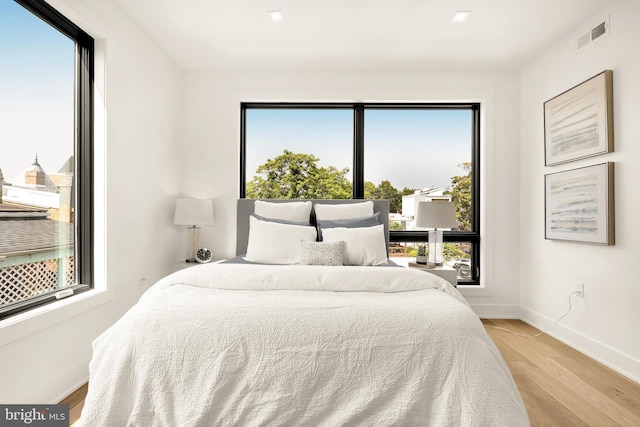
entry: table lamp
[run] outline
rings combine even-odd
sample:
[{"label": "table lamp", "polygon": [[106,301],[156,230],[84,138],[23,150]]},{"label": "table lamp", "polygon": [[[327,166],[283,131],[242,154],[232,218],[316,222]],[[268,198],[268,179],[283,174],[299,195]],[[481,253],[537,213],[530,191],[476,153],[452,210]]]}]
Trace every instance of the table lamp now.
[{"label": "table lamp", "polygon": [[416,219],[416,226],[431,229],[428,233],[429,252],[428,257],[428,264],[433,265],[443,265],[443,228],[451,229],[457,227],[455,204],[451,202],[439,201],[433,201],[429,202],[419,202],[417,206]]},{"label": "table lamp", "polygon": [[177,199],[174,220],[175,225],[188,225],[188,238],[187,247],[188,249],[186,262],[196,262],[195,255],[199,245],[199,234],[201,226],[210,225],[214,225],[213,205],[211,200],[191,199]]}]

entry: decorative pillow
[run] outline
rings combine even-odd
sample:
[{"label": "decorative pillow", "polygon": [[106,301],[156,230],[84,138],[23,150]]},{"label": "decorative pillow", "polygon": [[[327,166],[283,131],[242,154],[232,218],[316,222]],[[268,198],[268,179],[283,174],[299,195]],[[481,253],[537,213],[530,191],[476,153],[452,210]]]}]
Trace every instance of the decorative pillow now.
[{"label": "decorative pillow", "polygon": [[249,235],[246,255],[245,260],[252,262],[274,264],[297,264],[300,262],[301,246],[299,242],[304,240],[314,242],[317,236],[315,227],[279,223],[277,222],[263,221],[251,215],[250,220]]},{"label": "decorative pillow", "polygon": [[374,214],[373,209],[373,201],[367,201],[359,203],[339,204],[322,204],[318,203],[314,206],[316,218],[318,220],[332,220],[352,218],[360,218],[370,216]]},{"label": "decorative pillow", "polygon": [[386,246],[384,234],[384,226],[381,224],[370,227],[348,228],[331,228],[323,229],[323,242],[328,242],[345,241],[345,246],[344,265],[376,265],[387,264],[387,259]]},{"label": "decorative pillow", "polygon": [[320,265],[339,266],[343,265],[344,257],[344,242],[340,241],[336,242],[311,242],[302,240],[301,243],[301,253],[300,264],[307,265]]},{"label": "decorative pillow", "polygon": [[277,219],[302,223],[309,223],[312,206],[312,201],[296,202],[284,202],[280,203],[257,200],[254,203],[254,213],[265,218]]},{"label": "decorative pillow", "polygon": [[331,220],[316,220],[318,231],[318,239],[322,242],[322,229],[329,228],[348,228],[367,227],[377,225],[379,224],[378,218],[379,216],[379,212],[374,213],[376,214],[367,217],[351,218]]}]

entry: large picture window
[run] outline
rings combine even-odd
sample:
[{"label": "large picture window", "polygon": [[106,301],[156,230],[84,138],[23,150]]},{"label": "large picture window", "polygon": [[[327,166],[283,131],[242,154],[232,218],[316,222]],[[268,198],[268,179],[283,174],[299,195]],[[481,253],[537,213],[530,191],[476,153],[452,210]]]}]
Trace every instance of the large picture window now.
[{"label": "large picture window", "polygon": [[92,38],[42,0],[0,0],[0,55],[2,63],[0,74],[0,242],[0,319],[90,288],[93,282],[92,215],[93,51],[94,47]]},{"label": "large picture window", "polygon": [[458,282],[466,284],[479,284],[479,230],[480,106],[476,103],[417,104],[413,103],[374,104],[262,103],[243,103],[241,107],[241,157],[240,196],[250,198],[321,198],[388,199],[390,203],[390,257],[401,264],[412,260],[428,239],[428,230],[417,227],[415,221],[417,204],[422,201],[450,201],[455,204],[458,227],[444,233],[444,254],[447,264],[458,270]]}]

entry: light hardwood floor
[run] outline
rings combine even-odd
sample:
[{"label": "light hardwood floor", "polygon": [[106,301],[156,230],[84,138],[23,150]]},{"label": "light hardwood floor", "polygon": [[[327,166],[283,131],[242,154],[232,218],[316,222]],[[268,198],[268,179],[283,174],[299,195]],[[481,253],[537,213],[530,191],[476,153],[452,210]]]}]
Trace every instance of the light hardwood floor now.
[{"label": "light hardwood floor", "polygon": [[500,351],[511,371],[526,406],[532,426],[604,426],[640,426],[640,385],[632,381],[544,333],[537,338],[525,338],[491,327],[494,326],[503,327],[525,335],[536,335],[538,330],[519,320],[483,320],[485,327]]},{"label": "light hardwood floor", "polygon": [[[540,331],[519,320],[482,320],[487,331],[499,349],[511,371],[526,406],[532,426],[568,427],[575,426],[611,427],[616,426],[632,427],[640,426],[640,385],[627,379],[608,368],[545,334],[535,338],[525,338],[494,328],[495,326],[506,328],[525,335],[535,335]],[[77,425],[87,391],[87,383],[61,402],[69,404],[71,427]]]}]

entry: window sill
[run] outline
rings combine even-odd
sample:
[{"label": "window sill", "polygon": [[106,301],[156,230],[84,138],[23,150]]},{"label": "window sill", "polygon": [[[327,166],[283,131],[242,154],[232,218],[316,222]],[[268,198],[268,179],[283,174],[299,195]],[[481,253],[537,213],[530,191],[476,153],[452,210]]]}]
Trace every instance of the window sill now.
[{"label": "window sill", "polygon": [[74,296],[70,297],[35,308],[0,321],[0,346],[43,330],[60,322],[68,320],[85,312],[91,310],[112,300],[112,293],[102,289],[93,289]]},{"label": "window sill", "polygon": [[488,297],[493,295],[492,290],[487,287],[483,285],[464,285],[458,284],[457,288],[464,297],[477,297],[475,296]]}]

